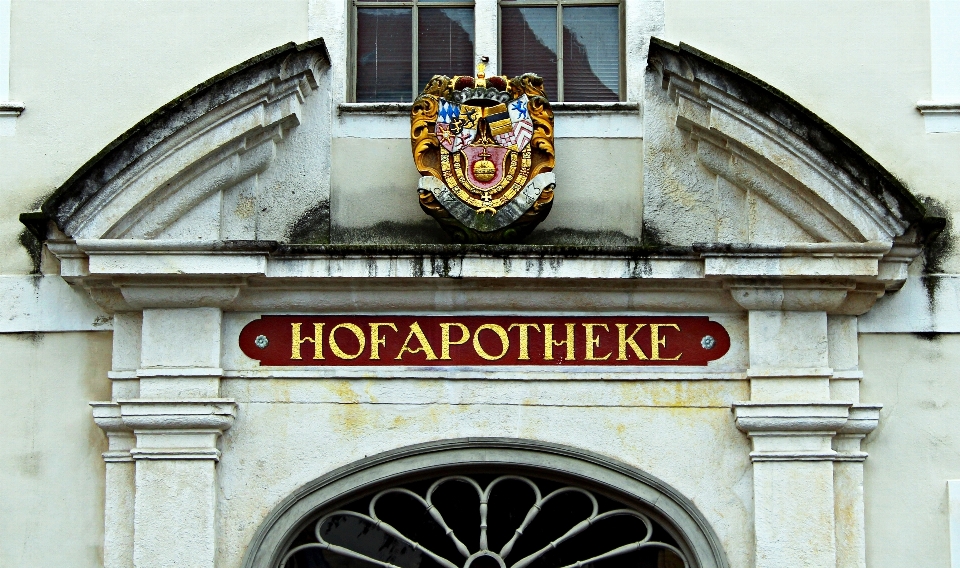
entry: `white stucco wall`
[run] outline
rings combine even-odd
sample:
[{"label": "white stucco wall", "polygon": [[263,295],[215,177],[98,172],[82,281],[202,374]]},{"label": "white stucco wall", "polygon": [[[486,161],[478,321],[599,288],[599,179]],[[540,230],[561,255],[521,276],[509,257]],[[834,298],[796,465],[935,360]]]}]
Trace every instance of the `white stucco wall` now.
[{"label": "white stucco wall", "polygon": [[307,40],[307,2],[296,0],[232,0],[228,2],[169,1],[140,3],[117,1],[74,2],[69,0],[36,2],[13,0],[11,14],[11,52],[10,89],[30,108],[18,118],[16,136],[0,137],[0,199],[5,204],[0,219],[0,273],[27,273],[33,266],[17,239],[23,228],[17,219],[19,213],[34,208],[104,146],[165,103],[203,81],[275,46]]},{"label": "white stucco wall", "polygon": [[879,426],[866,440],[864,450],[870,454],[865,466],[865,502],[868,565],[872,568],[891,568],[909,565],[950,566],[949,518],[947,480],[960,478],[960,434],[957,429],[960,418],[960,390],[956,387],[960,381],[960,336],[944,335],[931,340],[908,334],[861,335],[860,344],[860,361],[865,377],[862,383],[862,399],[884,403]]},{"label": "white stucco wall", "polygon": [[100,453],[106,449],[106,438],[91,420],[88,401],[110,397],[110,386],[105,376],[110,367],[111,333],[100,332],[37,334],[0,334],[0,504],[0,566],[68,566],[78,568],[94,568],[102,565],[104,501],[104,463]]}]

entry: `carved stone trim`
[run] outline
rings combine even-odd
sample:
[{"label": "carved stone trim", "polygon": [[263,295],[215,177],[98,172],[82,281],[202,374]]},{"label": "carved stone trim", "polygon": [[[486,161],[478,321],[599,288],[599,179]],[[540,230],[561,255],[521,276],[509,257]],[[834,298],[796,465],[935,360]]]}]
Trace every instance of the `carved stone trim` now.
[{"label": "carved stone trim", "polygon": [[740,402],[733,405],[737,427],[752,436],[770,434],[768,433],[835,434],[847,421],[851,403],[837,402],[818,402],[800,403],[788,402],[778,403],[756,402]]},{"label": "carved stone trim", "polygon": [[526,470],[577,477],[607,486],[634,498],[682,532],[679,537],[687,543],[686,557],[691,561],[691,568],[725,568],[729,565],[719,539],[693,504],[670,486],[642,471],[591,452],[550,443],[519,439],[497,438],[466,438],[431,442],[397,449],[370,457],[330,472],[300,488],[276,506],[261,525],[247,549],[242,568],[272,568],[276,566],[290,539],[318,508],[394,476],[400,476],[414,472],[443,471],[451,467],[473,464],[503,468],[522,467]]},{"label": "carved stone trim", "polygon": [[441,203],[448,212],[464,225],[472,229],[487,231],[500,229],[509,225],[530,209],[544,191],[556,185],[554,172],[546,172],[537,175],[525,185],[515,198],[502,207],[491,217],[486,217],[479,215],[471,208],[452,194],[451,190],[437,178],[432,176],[422,176],[419,181],[419,191],[424,192],[429,192]]},{"label": "carved stone trim", "polygon": [[219,434],[231,427],[236,415],[236,402],[231,399],[160,400],[152,399],[120,399],[119,403],[123,424],[136,432],[161,430],[180,431],[189,430],[212,431]]}]

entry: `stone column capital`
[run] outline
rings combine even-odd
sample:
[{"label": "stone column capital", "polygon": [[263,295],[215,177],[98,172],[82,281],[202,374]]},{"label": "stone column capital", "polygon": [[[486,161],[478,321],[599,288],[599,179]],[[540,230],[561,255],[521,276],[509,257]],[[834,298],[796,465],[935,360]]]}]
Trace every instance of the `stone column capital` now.
[{"label": "stone column capital", "polygon": [[102,428],[108,439],[108,450],[101,455],[105,462],[126,462],[133,461],[129,450],[135,445],[135,441],[132,429],[123,422],[121,415],[120,405],[115,402],[91,402],[93,418],[98,427]]},{"label": "stone column capital", "polygon": [[149,430],[214,430],[221,433],[231,427],[235,418],[237,406],[235,400],[218,398],[214,399],[120,399],[118,403],[123,424],[135,432]]},{"label": "stone column capital", "polygon": [[749,435],[767,435],[775,433],[801,433],[818,434],[825,433],[834,434],[842,428],[848,420],[851,402],[736,402],[733,406],[737,427]]},{"label": "stone column capital", "polygon": [[[732,405],[737,427],[753,439],[755,451],[750,454],[753,461],[863,461],[868,455],[859,451],[859,441],[877,427],[881,405],[831,401],[827,402],[739,402]],[[830,448],[830,440],[836,440],[835,449]]]},{"label": "stone column capital", "polygon": [[207,398],[203,399],[118,399],[121,419],[124,425],[133,431],[137,438],[137,447],[130,450],[133,459],[169,460],[174,459],[200,459],[219,460],[220,453],[216,446],[216,442],[220,435],[232,426],[236,415],[237,403],[231,399]]},{"label": "stone column capital", "polygon": [[732,405],[737,426],[752,439],[754,450],[750,455],[752,462],[777,461],[834,461],[838,454],[831,446],[832,439],[844,426],[848,420],[851,402],[740,402]]},{"label": "stone column capital", "polygon": [[779,279],[743,279],[724,283],[733,298],[744,309],[752,311],[793,311],[836,312],[847,298],[848,293],[856,288],[856,284],[842,280],[805,280],[795,281]]}]

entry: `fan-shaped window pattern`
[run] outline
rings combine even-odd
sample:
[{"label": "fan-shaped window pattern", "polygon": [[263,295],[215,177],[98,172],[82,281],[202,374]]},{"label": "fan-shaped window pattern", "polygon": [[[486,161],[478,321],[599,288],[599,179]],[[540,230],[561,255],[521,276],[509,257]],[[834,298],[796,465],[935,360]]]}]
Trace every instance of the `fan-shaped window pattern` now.
[{"label": "fan-shaped window pattern", "polygon": [[394,485],[355,499],[335,509],[322,512],[302,529],[281,559],[281,568],[609,568],[685,568],[689,566],[677,542],[666,529],[641,510],[590,489],[546,479],[517,475],[482,474],[444,476]]}]

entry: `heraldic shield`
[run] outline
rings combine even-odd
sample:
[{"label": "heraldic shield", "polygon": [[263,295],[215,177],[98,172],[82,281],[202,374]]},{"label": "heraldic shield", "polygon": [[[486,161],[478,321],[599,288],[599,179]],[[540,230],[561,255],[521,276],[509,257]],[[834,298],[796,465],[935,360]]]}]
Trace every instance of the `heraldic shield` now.
[{"label": "heraldic shield", "polygon": [[436,220],[455,242],[476,243],[508,243],[521,241],[545,218],[551,208],[555,184],[554,165],[553,115],[540,77],[529,73],[511,79],[501,75],[485,79],[481,62],[477,77],[435,75],[412,105],[411,134],[414,161],[422,176],[419,185],[419,200],[422,209]]}]

